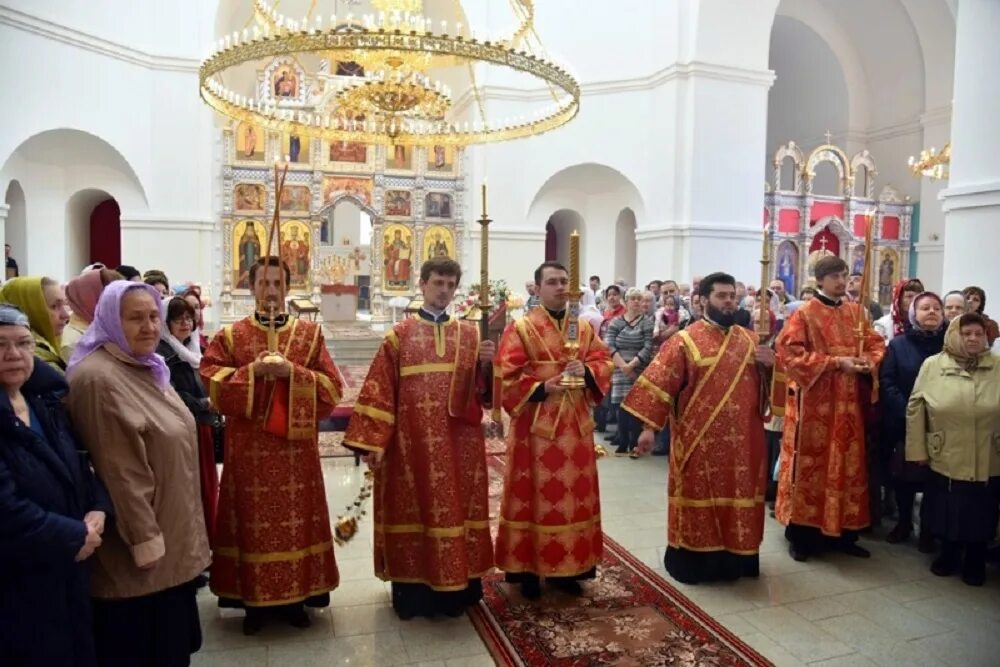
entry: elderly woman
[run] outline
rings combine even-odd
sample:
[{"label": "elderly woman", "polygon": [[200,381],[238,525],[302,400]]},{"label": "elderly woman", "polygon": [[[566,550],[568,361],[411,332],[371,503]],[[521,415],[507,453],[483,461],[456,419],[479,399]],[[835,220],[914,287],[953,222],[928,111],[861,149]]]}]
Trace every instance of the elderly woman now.
[{"label": "elderly woman", "polygon": [[97,653],[102,666],[155,665],[166,667],[186,665],[202,642],[193,581],[210,562],[200,499],[195,419],[170,384],[170,373],[162,357],[155,353],[161,334],[160,297],[155,287],[119,280],[106,287],[98,302],[93,323],[76,348],[68,368],[70,414],[100,476],[108,488],[116,510],[116,528],[108,532],[97,555],[92,578]]},{"label": "elderly woman", "polygon": [[29,318],[32,333],[36,343],[35,356],[63,372],[66,368],[66,361],[61,353],[61,336],[69,320],[65,293],[57,282],[47,277],[23,277],[10,280],[0,288],[0,301],[9,303],[21,309]]},{"label": "elderly woman", "polygon": [[637,419],[621,407],[621,403],[645,367],[654,356],[653,337],[653,318],[646,314],[641,290],[631,287],[625,294],[625,312],[609,324],[605,337],[615,368],[612,381],[611,406],[618,413],[617,455],[633,453],[642,428]]},{"label": "elderly woman", "polygon": [[964,583],[975,586],[984,584],[986,546],[996,533],[1000,492],[1000,360],[988,351],[985,319],[977,313],[967,313],[951,322],[946,333],[943,352],[926,360],[921,368],[909,400],[907,415],[906,460],[929,466],[928,495],[931,504],[928,523],[933,534],[942,540],[941,552],[930,570],[937,576],[949,576],[960,569]]},{"label": "elderly woman", "polygon": [[167,303],[163,327],[157,353],[163,357],[170,371],[171,384],[196,420],[198,432],[199,464],[202,502],[206,527],[209,537],[213,536],[218,499],[219,483],[214,454],[214,434],[219,425],[220,416],[210,408],[208,396],[199,374],[202,352],[197,339],[197,314],[187,297],[174,297]]},{"label": "elderly woman", "polygon": [[107,285],[116,280],[124,280],[123,276],[117,272],[106,268],[100,268],[85,272],[67,283],[65,290],[67,301],[72,312],[68,324],[62,332],[61,341],[61,355],[63,359],[70,359],[77,343],[83,335],[93,319],[96,305],[102,291]]},{"label": "elderly woman", "polygon": [[986,323],[986,333],[989,347],[993,345],[1000,335],[1000,325],[985,314],[986,293],[982,288],[975,286],[970,286],[963,289],[962,293],[966,301],[967,312],[980,314]]},{"label": "elderly woman", "polygon": [[[941,352],[944,344],[945,321],[941,299],[934,293],[924,292],[913,299],[908,317],[911,325],[902,336],[895,337],[889,343],[886,354],[880,368],[880,399],[882,404],[881,439],[898,510],[898,523],[887,535],[887,542],[896,543],[907,541],[913,532],[913,511],[916,494],[923,491],[923,482],[926,477],[926,468],[905,462],[906,418],[908,402],[922,364],[926,359]],[[921,552],[930,553],[934,550],[934,539],[927,525],[929,506],[926,494],[920,509],[921,521],[919,547]]]},{"label": "elderly woman", "polygon": [[0,572],[0,662],[20,666],[96,666],[86,561],[100,544],[111,501],[79,455],[61,403],[67,388],[63,374],[33,358],[35,343],[27,315],[12,306],[0,303],[0,443]]}]

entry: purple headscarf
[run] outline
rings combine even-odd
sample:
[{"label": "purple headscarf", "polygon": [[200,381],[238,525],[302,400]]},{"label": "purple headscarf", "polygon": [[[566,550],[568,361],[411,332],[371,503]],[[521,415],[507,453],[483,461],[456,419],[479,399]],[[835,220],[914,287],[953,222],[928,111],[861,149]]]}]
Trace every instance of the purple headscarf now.
[{"label": "purple headscarf", "polygon": [[137,355],[133,354],[124,334],[121,322],[121,302],[127,292],[134,289],[146,290],[154,299],[157,309],[161,308],[161,297],[155,288],[147,284],[118,280],[106,286],[97,303],[93,321],[77,344],[67,369],[67,376],[72,374],[76,366],[92,353],[110,343],[118,347],[122,352],[150,370],[157,385],[164,391],[170,386],[170,372],[163,358],[154,352],[146,355]]}]

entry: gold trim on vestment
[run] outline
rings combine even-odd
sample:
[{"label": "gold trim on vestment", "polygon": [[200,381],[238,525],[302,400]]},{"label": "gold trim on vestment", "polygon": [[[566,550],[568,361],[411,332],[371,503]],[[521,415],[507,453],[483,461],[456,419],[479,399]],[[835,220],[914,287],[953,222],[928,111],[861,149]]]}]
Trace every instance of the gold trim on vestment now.
[{"label": "gold trim on vestment", "polygon": [[282,552],[265,552],[261,553],[241,552],[238,547],[216,547],[214,553],[216,557],[225,557],[248,563],[263,563],[286,562],[301,560],[308,557],[324,553],[328,551],[332,553],[333,547],[332,540],[299,550]]},{"label": "gold trim on vestment", "polygon": [[489,528],[489,520],[480,521],[465,521],[463,526],[437,527],[429,527],[422,524],[375,524],[375,532],[380,532],[387,535],[394,534],[421,533],[429,537],[447,538],[460,537],[468,530],[485,530]]},{"label": "gold trim on vestment", "polygon": [[210,591],[218,597],[239,600],[247,607],[265,607],[280,606],[297,603],[322,594],[329,593],[336,589],[339,584],[331,584],[300,595],[278,600],[258,601],[249,601],[239,594],[224,591],[213,586]]},{"label": "gold trim on vestment", "polygon": [[231,375],[235,373],[237,369],[230,367],[224,367],[215,373],[210,380],[209,395],[210,404],[217,409],[219,408],[219,400],[218,395],[222,382]]},{"label": "gold trim on vestment", "polygon": [[[299,372],[293,364],[289,377],[288,410],[288,440],[305,440],[315,437],[317,426],[317,379],[321,374],[306,368]],[[308,419],[301,419],[295,407],[297,400],[307,400],[311,405]],[[297,421],[305,425],[296,426]]]},{"label": "gold trim on vestment", "polygon": [[405,366],[401,366],[399,372],[401,377],[425,373],[444,372],[453,372],[455,369],[455,363],[437,363],[417,364]]},{"label": "gold trim on vestment", "polygon": [[684,508],[700,508],[731,507],[742,509],[758,508],[764,504],[765,500],[764,496],[760,496],[753,498],[724,498],[694,499],[676,496],[668,496],[668,506],[672,503],[675,507]]},{"label": "gold trim on vestment", "polygon": [[338,392],[334,383],[327,375],[318,370],[313,371],[316,379],[330,395],[332,398],[332,403],[335,407],[340,402],[342,395]]},{"label": "gold trim on vestment", "polygon": [[399,348],[399,338],[394,329],[390,329],[385,335],[385,338],[398,352]]},{"label": "gold trim on vestment", "polygon": [[313,356],[316,351],[320,337],[321,329],[318,325],[314,329],[313,339],[306,357],[305,364],[304,364],[307,368],[312,366],[314,361]]},{"label": "gold trim on vestment", "polygon": [[690,546],[683,542],[673,543],[668,538],[668,547],[679,548],[690,551],[703,553],[724,551],[736,555],[747,556],[759,555],[759,549],[747,550],[731,549],[723,546],[701,547]]},{"label": "gold trim on vestment", "polygon": [[[300,320],[296,319],[291,321],[291,329],[287,338],[284,351],[280,354],[288,359],[291,348],[295,340],[296,330],[300,324]],[[276,331],[281,332],[284,328],[280,328]]]},{"label": "gold trim on vestment", "polygon": [[[690,443],[685,443],[683,451],[683,459],[678,462],[679,469],[683,470],[685,464],[721,411],[728,405],[728,401],[738,385],[743,374],[737,372],[730,380],[730,384],[710,415],[700,425],[700,430]],[[709,369],[696,387],[685,409],[685,414],[695,406],[704,388],[708,386],[709,382],[718,366],[718,362],[723,359],[728,348],[735,335],[743,335],[744,329],[734,326],[727,332],[717,355],[711,358],[711,363],[707,364]],[[745,367],[756,351],[756,342],[748,341],[749,345],[743,361],[737,368]],[[701,356],[689,334],[683,340],[690,341],[695,353]],[[684,415],[680,415],[680,420],[684,422]]]},{"label": "gold trim on vestment", "polygon": [[374,446],[357,441],[344,439],[341,443],[346,447],[360,449],[370,452],[383,452],[385,448]]},{"label": "gold trim on vestment", "polygon": [[353,413],[364,415],[376,420],[382,421],[391,425],[395,424],[395,416],[391,413],[387,411],[367,405],[361,404],[355,404],[353,408]]},{"label": "gold trim on vestment", "polygon": [[223,340],[228,352],[232,355],[234,346],[233,331],[233,325],[227,325],[223,327]]},{"label": "gold trim on vestment", "polygon": [[496,568],[492,567],[479,573],[470,573],[465,584],[447,585],[443,585],[435,584],[424,578],[396,577],[385,573],[376,571],[375,574],[380,580],[398,583],[423,584],[435,591],[442,592],[454,592],[464,590],[468,588],[469,584],[468,580],[475,579],[480,579],[492,572]]},{"label": "gold trim on vestment", "polygon": [[254,397],[255,381],[255,374],[254,370],[255,362],[251,362],[247,367],[248,371],[248,377],[247,400],[245,408],[245,418],[249,420],[253,418]]},{"label": "gold trim on vestment", "polygon": [[669,406],[673,404],[673,399],[669,394],[659,387],[644,375],[640,375],[636,383],[647,389],[663,402]]},{"label": "gold trim on vestment", "polygon": [[523,530],[546,534],[552,534],[582,530],[601,524],[601,518],[599,514],[587,520],[570,524],[558,525],[545,525],[524,521],[511,521],[501,517],[498,522],[501,527],[506,527],[511,530]]},{"label": "gold trim on vestment", "polygon": [[619,407],[632,415],[645,425],[656,431],[660,431],[661,427],[656,424],[646,416],[638,412],[630,406],[623,402]]}]

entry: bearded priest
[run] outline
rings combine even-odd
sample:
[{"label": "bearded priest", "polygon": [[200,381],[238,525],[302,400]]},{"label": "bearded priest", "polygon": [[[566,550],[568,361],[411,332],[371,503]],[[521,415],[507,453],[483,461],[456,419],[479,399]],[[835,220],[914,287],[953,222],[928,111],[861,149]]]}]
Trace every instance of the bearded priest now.
[{"label": "bearded priest", "polygon": [[774,353],[768,346],[758,344],[757,335],[736,324],[737,303],[735,278],[725,273],[713,273],[700,280],[698,290],[704,317],[667,341],[624,400],[622,407],[645,424],[637,450],[643,454],[651,450],[656,432],[664,429],[672,418],[668,492],[668,545],[664,559],[665,570],[680,582],[688,584],[759,576],[759,547],[763,537],[766,466],[762,392],[774,363]]}]

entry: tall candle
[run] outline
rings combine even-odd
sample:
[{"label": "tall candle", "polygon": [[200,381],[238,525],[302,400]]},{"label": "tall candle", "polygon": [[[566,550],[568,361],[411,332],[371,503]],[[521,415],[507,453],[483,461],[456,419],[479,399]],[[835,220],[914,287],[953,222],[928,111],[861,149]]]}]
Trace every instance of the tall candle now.
[{"label": "tall candle", "polygon": [[577,230],[574,230],[570,236],[569,261],[570,265],[569,270],[570,290],[574,292],[579,289],[580,281],[579,251],[580,247],[580,236]]},{"label": "tall candle", "polygon": [[482,214],[483,218],[487,218],[487,186],[485,180],[481,186],[482,196]]}]

